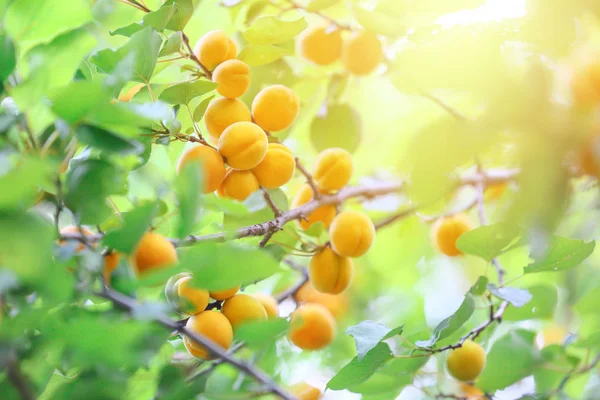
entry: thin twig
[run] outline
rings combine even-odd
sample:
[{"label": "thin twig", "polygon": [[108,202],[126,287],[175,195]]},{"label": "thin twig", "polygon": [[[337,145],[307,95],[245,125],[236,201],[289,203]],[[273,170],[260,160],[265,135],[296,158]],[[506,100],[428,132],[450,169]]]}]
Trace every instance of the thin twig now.
[{"label": "thin twig", "polygon": [[467,119],[464,115],[457,110],[452,107],[445,102],[434,95],[429,93],[428,93],[423,92],[422,96],[434,102],[445,110],[459,120],[466,121]]},{"label": "thin twig", "polygon": [[375,230],[379,230],[399,220],[403,219],[412,215],[416,212],[418,208],[416,205],[407,209],[398,212],[388,217],[381,220],[375,224]]},{"label": "thin twig", "polygon": [[268,190],[261,186],[260,188],[263,193],[264,200],[271,209],[273,211],[274,215],[276,218],[281,216],[282,214],[281,210],[280,210],[274,202],[268,191]]},{"label": "thin twig", "polygon": [[54,217],[56,230],[60,235],[60,227],[59,225],[60,215],[63,210],[62,197],[62,184],[60,178],[61,177],[57,177],[56,182],[56,194],[55,198],[56,202],[56,209]]},{"label": "thin twig", "polygon": [[296,157],[295,160],[296,164],[296,168],[304,175],[306,179],[306,183],[309,185],[313,192],[313,199],[318,199],[322,196],[321,195],[312,175],[310,173],[303,165],[300,161],[298,157]]},{"label": "thin twig", "polygon": [[26,377],[22,373],[19,362],[16,355],[14,351],[11,351],[8,359],[7,366],[7,375],[11,383],[17,390],[21,396],[23,400],[34,400],[35,396],[29,387]]},{"label": "thin twig", "polygon": [[205,66],[202,63],[195,54],[189,42],[189,38],[182,30],[182,36],[183,42],[185,45],[189,53],[188,55],[190,59],[198,65],[203,72],[204,76],[209,79],[212,79],[212,72]]},{"label": "thin twig", "polygon": [[595,368],[600,362],[600,353],[598,353],[591,363],[573,371],[564,377],[561,381],[556,391],[557,392],[562,391],[570,379],[575,376],[583,374]]},{"label": "thin twig", "polygon": [[284,7],[279,5],[272,1],[271,4],[276,7],[280,9],[282,13],[296,9],[303,10],[306,12],[311,13],[318,16],[327,21],[331,24],[336,26],[338,29],[343,30],[351,31],[353,29],[349,25],[345,25],[340,23],[323,13],[318,11],[308,11],[306,8],[292,0],[286,0],[291,5],[288,7]]}]

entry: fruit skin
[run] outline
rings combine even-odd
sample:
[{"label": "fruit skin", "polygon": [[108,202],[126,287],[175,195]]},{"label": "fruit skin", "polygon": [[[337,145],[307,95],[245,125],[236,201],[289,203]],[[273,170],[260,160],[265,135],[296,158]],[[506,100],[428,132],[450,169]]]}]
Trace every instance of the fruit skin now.
[{"label": "fruit skin", "polygon": [[272,296],[267,294],[260,293],[252,295],[264,306],[266,312],[269,319],[278,317],[278,305],[277,300]]},{"label": "fruit skin", "polygon": [[219,291],[211,291],[210,293],[210,297],[218,301],[221,301],[226,300],[234,296],[239,291],[240,287],[241,286],[237,286],[237,287],[225,290]]},{"label": "fruit skin", "polygon": [[335,320],[331,314],[325,307],[318,304],[305,304],[292,313],[291,318],[289,334],[290,340],[298,347],[305,350],[318,350],[330,344],[334,339],[336,332]]},{"label": "fruit skin", "polygon": [[307,60],[319,65],[328,65],[338,60],[341,55],[343,43],[340,30],[335,28],[333,29],[325,26],[304,31],[299,37],[297,44],[297,53]]},{"label": "fruit skin", "polygon": [[247,170],[254,168],[262,161],[266,154],[268,146],[268,138],[264,131],[257,125],[251,122],[238,122],[226,128],[219,139],[218,146],[218,151],[232,169]]},{"label": "fruit skin", "polygon": [[438,250],[442,253],[448,256],[458,256],[463,254],[456,246],[456,243],[459,237],[466,232],[473,229],[472,223],[465,214],[458,214],[453,216],[439,219],[432,227],[432,240]]},{"label": "fruit skin", "polygon": [[289,392],[294,395],[300,400],[318,400],[323,396],[320,390],[304,382],[303,382],[292,385],[289,389]]},{"label": "fruit skin", "polygon": [[[335,206],[331,205],[324,205],[315,210],[304,219],[299,220],[298,222],[302,229],[306,230],[310,228],[311,225],[318,222],[324,222],[325,228],[329,228],[337,213]],[[298,191],[291,204],[291,208],[294,209],[299,207],[307,203],[313,199],[313,190],[308,184],[304,184]]]},{"label": "fruit skin", "polygon": [[[205,336],[225,350],[229,349],[233,340],[233,330],[231,325],[227,318],[222,313],[215,311],[205,311],[189,318],[186,324],[186,328],[198,334]],[[183,341],[186,348],[191,355],[197,358],[206,359],[215,358],[203,347],[184,336]]]},{"label": "fruit skin", "polygon": [[299,113],[300,102],[299,98],[295,92],[283,85],[278,84],[267,87],[260,91],[253,100],[252,107],[252,115],[255,122],[266,131],[273,132],[284,130],[293,124]]},{"label": "fruit skin", "polygon": [[567,337],[568,333],[567,329],[559,325],[553,324],[546,327],[536,336],[536,343],[540,349],[552,345],[562,345]]},{"label": "fruit skin", "polygon": [[104,260],[103,275],[105,283],[109,286],[112,272],[117,268],[120,262],[121,257],[118,252],[112,251],[104,256]]},{"label": "fruit skin", "polygon": [[211,100],[203,118],[206,128],[212,138],[218,140],[226,128],[238,122],[251,122],[251,113],[245,103],[237,99],[221,98]]},{"label": "fruit skin", "polygon": [[224,180],[219,188],[217,192],[220,197],[232,198],[243,202],[246,199],[253,193],[259,189],[259,184],[252,172],[230,169],[227,173]]},{"label": "fruit skin", "polygon": [[321,152],[318,157],[315,164],[316,166],[313,176],[320,191],[325,192],[329,192],[338,190],[347,185],[352,175],[353,170],[352,155],[347,151],[340,148],[331,148]]},{"label": "fruit skin", "polygon": [[194,54],[206,68],[212,71],[214,69],[223,62],[235,58],[237,54],[237,47],[234,41],[228,37],[224,31],[220,30],[215,30],[206,33],[198,41],[194,49]]},{"label": "fruit skin", "polygon": [[586,65],[580,66],[574,71],[571,82],[571,91],[574,103],[578,105],[587,106],[591,106],[600,103],[600,63],[587,63]]},{"label": "fruit skin", "polygon": [[333,295],[322,293],[317,291],[310,282],[307,282],[299,289],[294,297],[299,304],[312,303],[320,304],[329,310],[332,315],[337,319],[341,318],[346,312],[348,308],[348,292],[344,292],[338,295]]},{"label": "fruit skin", "polygon": [[132,258],[133,264],[137,271],[138,275],[142,275],[153,270],[158,269],[175,264],[178,260],[176,249],[168,239],[156,233],[147,232],[141,239],[137,246]]},{"label": "fruit skin", "polygon": [[211,79],[215,82],[218,83],[217,92],[227,98],[237,98],[242,96],[248,89],[250,85],[250,68],[245,62],[233,59],[221,63],[215,70]]},{"label": "fruit skin", "polygon": [[180,174],[184,166],[191,162],[195,162],[199,161],[202,168],[204,186],[203,191],[205,193],[210,193],[215,191],[223,181],[225,178],[226,170],[224,162],[222,158],[216,150],[206,145],[197,145],[184,152],[180,158],[177,165],[177,173]]},{"label": "fruit skin", "polygon": [[476,379],[484,369],[486,361],[486,353],[482,346],[471,340],[466,340],[461,347],[451,351],[447,358],[447,368],[449,373],[458,380],[463,382],[472,381]]},{"label": "fruit skin", "polygon": [[[75,225],[70,225],[62,228],[60,231],[60,235],[67,234],[78,234],[82,233],[85,236],[92,236],[93,232],[88,228],[82,225],[81,229]],[[85,244],[80,242],[75,250],[78,252],[82,252],[85,248]],[[60,246],[66,245],[67,241],[60,241]]]},{"label": "fruit skin", "polygon": [[578,158],[579,167],[584,174],[590,176],[598,178],[600,175],[600,134],[597,133],[586,138],[579,151]]},{"label": "fruit skin", "polygon": [[168,303],[178,307],[179,296],[178,298],[177,287],[179,282],[182,278],[192,276],[188,273],[184,272],[175,275],[169,278],[165,286],[165,292],[164,290],[165,297]]},{"label": "fruit skin", "polygon": [[367,75],[374,71],[381,62],[383,58],[383,51],[381,43],[374,33],[366,31],[355,32],[344,41],[341,55],[342,61],[347,72],[354,75]]},{"label": "fruit skin", "polygon": [[257,166],[252,169],[252,172],[262,187],[269,189],[279,188],[289,182],[294,175],[296,166],[294,155],[286,146],[278,143],[269,143],[265,157]]},{"label": "fruit skin", "polygon": [[328,245],[321,251],[312,257],[309,264],[309,279],[316,290],[323,293],[332,294],[338,294],[344,291],[349,285],[352,279],[354,272],[353,262],[350,258],[337,255]]},{"label": "fruit skin", "polygon": [[191,276],[186,276],[177,281],[175,285],[175,289],[178,299],[178,305],[181,310],[187,314],[194,315],[201,313],[207,308],[210,298],[208,291],[189,286],[189,283],[192,278]]},{"label": "fruit skin", "polygon": [[376,232],[372,221],[367,215],[361,212],[351,210],[340,213],[333,221],[329,229],[330,242],[333,249],[338,255],[348,257],[359,257],[368,251],[374,241]]},{"label": "fruit skin", "polygon": [[234,329],[247,322],[259,320],[267,321],[267,314],[265,309],[261,303],[255,298],[249,295],[243,294],[238,294],[225,301],[222,310],[223,314],[227,317]]}]

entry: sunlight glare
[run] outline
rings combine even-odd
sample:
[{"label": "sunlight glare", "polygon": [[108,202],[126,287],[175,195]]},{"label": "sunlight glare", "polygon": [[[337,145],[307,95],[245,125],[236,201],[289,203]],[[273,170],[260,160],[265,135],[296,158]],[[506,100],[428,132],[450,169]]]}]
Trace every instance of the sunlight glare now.
[{"label": "sunlight glare", "polygon": [[513,19],[523,17],[526,13],[526,7],[525,0],[489,0],[479,8],[471,10],[466,10],[449,14],[440,17],[436,22],[446,28],[457,25],[466,25],[476,23],[481,23],[498,21],[504,19]]}]

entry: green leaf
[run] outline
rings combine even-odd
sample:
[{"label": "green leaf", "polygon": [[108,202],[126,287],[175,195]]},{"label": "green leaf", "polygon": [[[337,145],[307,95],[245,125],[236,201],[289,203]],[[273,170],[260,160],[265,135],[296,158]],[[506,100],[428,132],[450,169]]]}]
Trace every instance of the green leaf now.
[{"label": "green leaf", "polygon": [[140,154],[144,149],[143,145],[136,141],[127,139],[109,131],[101,128],[90,125],[79,125],[76,129],[76,136],[80,142],[103,151],[120,154]]},{"label": "green leaf", "polygon": [[207,80],[198,80],[193,82],[178,84],[165,89],[160,96],[160,100],[164,101],[170,104],[182,104],[187,105],[194,98],[205,94],[217,88],[218,84]]},{"label": "green leaf", "polygon": [[244,47],[240,52],[237,58],[250,66],[259,66],[269,64],[278,60],[284,56],[290,54],[288,50],[284,48],[267,44],[251,44]]},{"label": "green leaf", "polygon": [[507,308],[503,316],[503,319],[509,321],[513,321],[533,319],[552,319],[557,304],[558,298],[557,290],[554,286],[544,285],[537,285],[527,288],[527,291],[532,295],[532,300],[526,304],[527,306],[519,308],[511,307]]},{"label": "green leaf", "polygon": [[25,209],[33,206],[40,195],[39,191],[40,187],[49,187],[54,178],[56,166],[54,162],[33,157],[26,156],[19,159],[12,167],[9,165],[4,165],[2,175],[0,175],[0,210],[17,209]]},{"label": "green leaf", "polygon": [[175,186],[175,190],[177,194],[179,214],[179,218],[177,234],[180,239],[191,233],[195,225],[201,198],[201,189],[204,185],[201,170],[196,163],[188,163],[181,171],[176,180]]},{"label": "green leaf", "polygon": [[402,332],[403,326],[392,330],[383,324],[367,320],[361,322],[358,324],[348,328],[346,334],[351,336],[354,338],[356,346],[358,360],[362,360],[367,353],[383,340],[387,339],[390,332],[394,335],[398,334]]},{"label": "green leaf", "polygon": [[506,251],[514,241],[522,235],[522,229],[516,225],[504,222],[491,225],[482,226],[465,233],[459,237],[456,244],[459,250],[465,253],[475,255],[489,261]]},{"label": "green leaf", "polygon": [[142,237],[148,230],[157,211],[157,204],[150,203],[136,208],[132,211],[123,214],[123,226],[118,229],[112,230],[106,233],[103,239],[103,243],[108,247],[126,254],[132,254],[137,244]]},{"label": "green leaf", "polygon": [[0,53],[2,56],[0,59],[0,85],[4,82],[13,71],[16,65],[16,56],[15,49],[14,45],[12,41],[8,36],[0,34]]},{"label": "green leaf", "polygon": [[168,55],[179,52],[183,43],[182,34],[181,32],[176,32],[169,36],[169,37],[163,46],[159,54],[159,57],[167,56]]},{"label": "green leaf", "polygon": [[176,6],[163,6],[156,11],[145,14],[141,22],[132,24],[114,31],[110,32],[111,35],[122,35],[128,37],[141,30],[147,27],[151,27],[160,33],[164,30],[176,11]]},{"label": "green leaf", "polygon": [[524,273],[532,273],[552,271],[562,271],[577,266],[586,259],[593,253],[595,246],[595,241],[586,243],[582,240],[577,240],[560,237],[554,237],[549,249],[543,258],[530,264],[524,268]]},{"label": "green leaf", "polygon": [[469,320],[475,309],[475,302],[472,293],[467,293],[463,301],[457,311],[453,314],[440,322],[436,327],[429,340],[416,342],[417,347],[430,348],[435,345],[436,342],[451,335],[459,329]]},{"label": "green leaf", "polygon": [[476,296],[480,296],[484,294],[487,289],[488,279],[488,278],[484,276],[480,276],[475,284],[470,290],[470,294],[471,293]]},{"label": "green leaf", "polygon": [[336,4],[340,2],[340,0],[311,0],[308,4],[306,8],[307,12],[313,12],[325,9],[335,5]]},{"label": "green leaf", "polygon": [[111,98],[109,93],[106,92],[106,89],[96,82],[90,81],[75,81],[65,87],[58,90],[51,96],[52,106],[52,111],[58,116],[71,124],[82,120],[96,109],[101,104],[108,104]]},{"label": "green leaf", "polygon": [[267,321],[254,321],[242,324],[242,325],[236,328],[236,338],[244,342],[249,346],[254,348],[263,347],[274,342],[289,329],[289,322],[282,318],[277,318],[275,319],[270,319]]},{"label": "green leaf", "polygon": [[201,101],[194,111],[193,115],[193,119],[195,122],[199,122],[203,117],[208,107],[210,102],[215,96],[214,95],[206,98]]},{"label": "green leaf", "polygon": [[380,343],[369,351],[361,361],[356,356],[336,374],[327,384],[327,389],[338,390],[346,389],[364,382],[382,367],[388,361],[394,358],[388,345],[384,343]]},{"label": "green leaf", "polygon": [[507,301],[515,307],[520,308],[532,300],[532,296],[527,290],[510,287],[498,287],[494,284],[490,283],[487,286],[488,290],[496,297],[503,300]]},{"label": "green leaf", "polygon": [[162,7],[167,7],[173,5],[177,8],[173,16],[167,25],[168,29],[176,31],[182,31],[185,27],[189,21],[194,11],[194,8],[192,0],[167,0]]},{"label": "green leaf", "polygon": [[272,45],[286,42],[292,39],[305,29],[308,25],[303,17],[294,21],[285,21],[273,16],[262,16],[254,21],[250,27],[243,32],[243,36],[250,44],[261,45]]},{"label": "green leaf", "polygon": [[397,37],[405,34],[407,30],[406,26],[403,24],[401,19],[393,17],[388,13],[381,12],[376,10],[372,11],[360,6],[355,6],[353,9],[353,13],[356,20],[365,30],[378,34],[391,37]]},{"label": "green leaf", "polygon": [[360,143],[362,135],[362,122],[359,113],[350,106],[346,104],[335,104],[328,107],[326,114],[323,116],[317,115],[311,125],[311,131],[310,135],[312,144],[318,152],[334,147],[340,147],[345,149],[352,153],[357,149]]}]

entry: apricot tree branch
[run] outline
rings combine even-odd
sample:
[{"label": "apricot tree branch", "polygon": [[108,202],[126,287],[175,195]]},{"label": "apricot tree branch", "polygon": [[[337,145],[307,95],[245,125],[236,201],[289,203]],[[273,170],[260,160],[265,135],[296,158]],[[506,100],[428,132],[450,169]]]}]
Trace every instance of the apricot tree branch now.
[{"label": "apricot tree branch", "polygon": [[310,186],[313,192],[313,199],[319,199],[321,195],[315,182],[313,177],[310,173],[303,165],[300,161],[298,157],[296,157],[295,160],[296,164],[296,168],[304,175],[306,179],[306,183]]},{"label": "apricot tree branch", "polygon": [[286,0],[291,5],[287,8],[283,8],[285,7],[280,6],[273,2],[271,2],[272,5],[278,8],[283,12],[284,12],[296,9],[305,11],[305,12],[314,14],[329,22],[331,24],[337,27],[338,29],[343,30],[351,31],[352,30],[349,25],[345,25],[340,23],[323,13],[318,11],[310,11],[301,5],[297,3],[293,0]]},{"label": "apricot tree branch", "polygon": [[468,119],[461,113],[436,96],[429,93],[424,92],[423,91],[422,96],[434,102],[438,105],[456,118],[456,119],[464,121]]},{"label": "apricot tree branch", "polygon": [[264,200],[271,209],[273,212],[275,217],[280,217],[282,214],[281,210],[280,210],[274,202],[268,191],[268,190],[261,186],[260,189],[263,193]]},{"label": "apricot tree branch", "polygon": [[11,383],[19,393],[23,400],[34,400],[35,397],[28,384],[26,379],[23,375],[21,371],[19,362],[15,353],[14,350],[9,353],[7,364],[7,375]]}]

